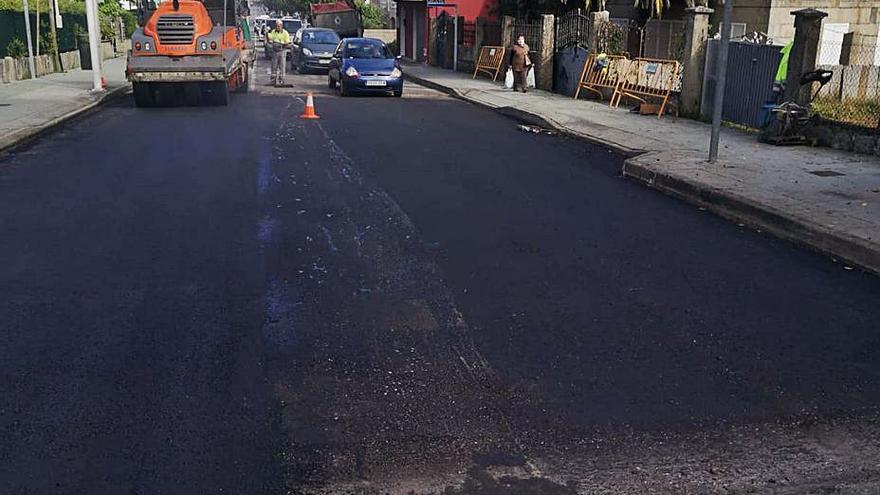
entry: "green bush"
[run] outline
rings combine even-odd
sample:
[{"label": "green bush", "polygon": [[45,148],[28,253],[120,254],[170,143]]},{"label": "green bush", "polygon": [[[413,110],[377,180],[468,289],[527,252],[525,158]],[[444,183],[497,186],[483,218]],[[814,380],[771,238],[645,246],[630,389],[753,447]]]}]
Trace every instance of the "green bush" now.
[{"label": "green bush", "polygon": [[85,2],[81,0],[59,0],[59,9],[61,13],[85,14]]},{"label": "green bush", "polygon": [[14,58],[20,58],[24,57],[28,55],[27,48],[23,41],[18,38],[14,38],[6,45],[6,52],[7,56]]},{"label": "green bush", "polygon": [[57,47],[57,39],[55,33],[49,31],[41,34],[40,39],[40,53],[45,54],[54,53]]},{"label": "green bush", "polygon": [[399,55],[399,44],[398,40],[395,39],[395,40],[387,44],[388,49],[396,56]]},{"label": "green bush", "polygon": [[[59,0],[59,9],[61,13],[69,13],[84,14],[85,10],[85,3],[81,0]],[[19,12],[23,11],[22,0],[0,0],[0,10]],[[49,0],[29,0],[29,10],[34,13],[37,9],[37,4],[39,1],[39,11],[46,14],[49,10]]]},{"label": "green bush", "polygon": [[372,4],[368,4],[361,0],[355,0],[355,4],[360,13],[362,22],[362,27],[365,29],[380,29],[384,28],[387,22],[383,11],[378,7]]},{"label": "green bush", "polygon": [[99,21],[102,41],[103,40],[114,38],[116,34],[115,23],[115,19],[120,16],[123,11],[119,2],[119,0],[105,0],[99,4],[98,8],[99,14]]},{"label": "green bush", "polygon": [[610,22],[602,22],[598,24],[597,35],[598,52],[610,55],[626,55],[628,28],[623,27]]},{"label": "green bush", "polygon": [[125,29],[125,37],[130,38],[138,26],[137,17],[134,13],[128,11],[124,11],[121,16],[123,20]]}]

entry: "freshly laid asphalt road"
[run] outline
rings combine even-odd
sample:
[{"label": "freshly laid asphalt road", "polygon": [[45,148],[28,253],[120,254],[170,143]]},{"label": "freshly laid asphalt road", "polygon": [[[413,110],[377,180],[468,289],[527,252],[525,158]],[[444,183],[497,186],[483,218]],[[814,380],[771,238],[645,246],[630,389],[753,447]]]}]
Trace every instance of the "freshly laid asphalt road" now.
[{"label": "freshly laid asphalt road", "polygon": [[[512,120],[409,84],[404,98],[316,96],[320,121],[298,120],[303,100],[280,89],[234,96],[229,107],[138,109],[126,98],[0,158],[0,485],[3,493],[400,493],[439,494],[703,493],[877,493],[880,488],[880,279],[736,225],[620,178],[621,157],[600,148],[560,137],[522,133]],[[295,91],[323,85],[324,78],[295,76]]]}]

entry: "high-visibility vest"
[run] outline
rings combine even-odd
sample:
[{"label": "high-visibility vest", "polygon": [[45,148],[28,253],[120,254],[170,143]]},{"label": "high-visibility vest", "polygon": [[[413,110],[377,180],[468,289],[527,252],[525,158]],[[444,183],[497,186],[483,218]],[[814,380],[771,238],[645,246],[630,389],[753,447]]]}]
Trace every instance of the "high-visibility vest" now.
[{"label": "high-visibility vest", "polygon": [[782,57],[778,66],[774,81],[777,83],[784,83],[787,78],[788,64],[790,52],[793,45],[793,41],[785,45],[781,50]]},{"label": "high-visibility vest", "polygon": [[279,31],[272,29],[267,36],[269,41],[274,43],[289,44],[290,42],[290,36],[288,32],[284,29]]}]

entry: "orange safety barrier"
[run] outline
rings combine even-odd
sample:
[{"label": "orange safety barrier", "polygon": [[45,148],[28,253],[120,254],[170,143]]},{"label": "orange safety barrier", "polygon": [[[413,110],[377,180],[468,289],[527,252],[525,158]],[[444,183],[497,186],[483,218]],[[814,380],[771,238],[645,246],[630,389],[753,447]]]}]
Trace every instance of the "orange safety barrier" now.
[{"label": "orange safety barrier", "polygon": [[587,57],[574,98],[577,100],[582,89],[586,89],[597,94],[600,100],[603,96],[602,88],[612,90],[612,102],[617,94],[619,83],[626,71],[630,61],[625,56],[615,55],[608,56],[592,54]]},{"label": "orange safety barrier", "polygon": [[475,64],[475,69],[473,78],[474,80],[479,72],[484,72],[491,76],[494,82],[496,80],[504,61],[505,48],[500,46],[483,46],[480,50],[478,58]]},{"label": "orange safety barrier", "polygon": [[647,98],[660,98],[658,118],[662,117],[668,103],[675,84],[679,76],[680,68],[679,62],[672,60],[637,58],[632,60],[620,80],[616,94],[612,98],[611,105],[617,107],[624,96],[638,100],[644,103],[648,103]]}]

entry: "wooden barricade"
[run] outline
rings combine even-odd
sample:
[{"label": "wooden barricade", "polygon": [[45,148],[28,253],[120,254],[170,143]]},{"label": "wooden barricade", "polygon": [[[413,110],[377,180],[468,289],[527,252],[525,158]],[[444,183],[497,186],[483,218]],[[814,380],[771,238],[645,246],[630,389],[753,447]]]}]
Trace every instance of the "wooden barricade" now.
[{"label": "wooden barricade", "polygon": [[636,58],[629,65],[625,73],[620,80],[616,94],[612,98],[611,105],[617,107],[624,96],[635,99],[647,104],[647,98],[658,98],[659,102],[658,118],[662,117],[664,113],[680,71],[680,65],[677,61],[671,60]]},{"label": "wooden barricade", "polygon": [[[620,81],[627,70],[628,65],[630,61],[624,56],[615,55],[599,57],[595,54],[590,54],[585,63],[574,98],[578,100],[581,89],[586,89],[597,94],[600,100],[603,98],[602,89],[608,89],[612,90],[611,102],[613,102],[617,94]],[[604,58],[604,63],[599,62]]]},{"label": "wooden barricade", "polygon": [[473,78],[475,79],[479,72],[484,72],[491,76],[493,80],[496,80],[499,73],[504,62],[505,48],[501,46],[482,46],[480,50],[479,55],[475,63],[475,68]]}]

